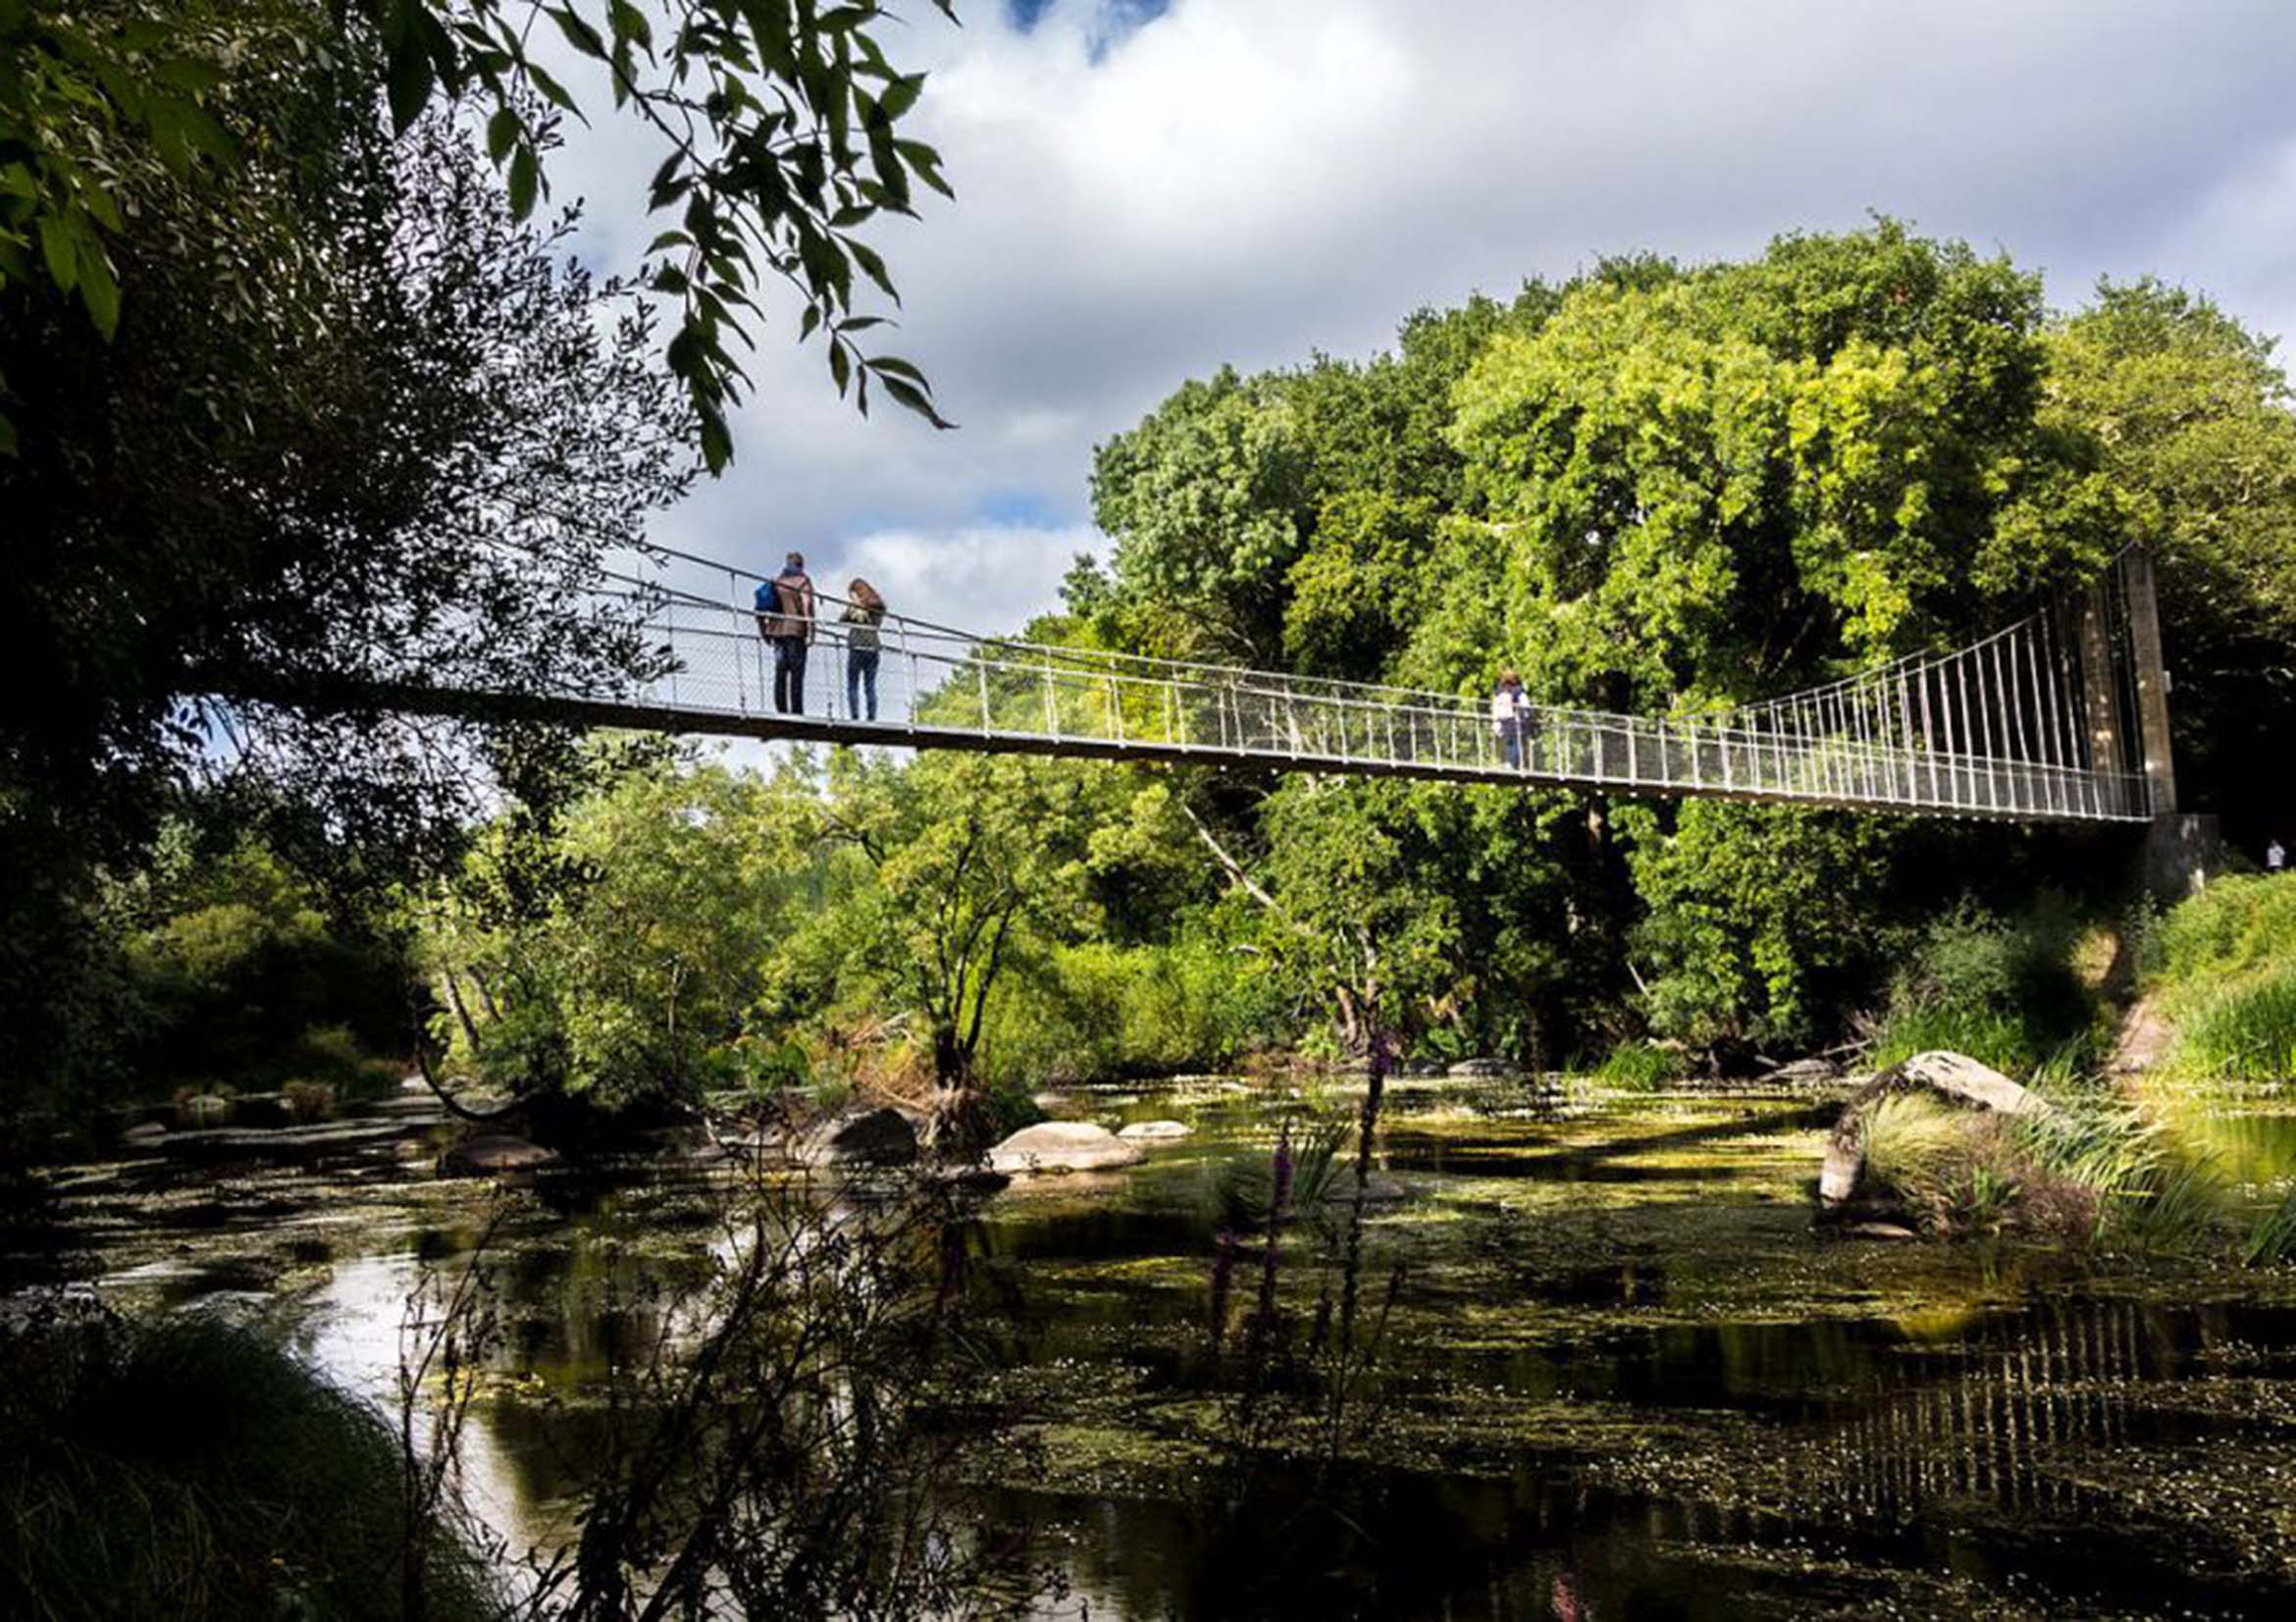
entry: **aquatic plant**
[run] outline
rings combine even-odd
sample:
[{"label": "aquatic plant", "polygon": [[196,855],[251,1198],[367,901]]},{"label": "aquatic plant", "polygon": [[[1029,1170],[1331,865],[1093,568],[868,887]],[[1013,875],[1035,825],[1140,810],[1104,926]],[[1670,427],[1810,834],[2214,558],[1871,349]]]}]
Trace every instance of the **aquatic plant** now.
[{"label": "aquatic plant", "polygon": [[2159,1122],[2135,1106],[2064,1095],[2048,1112],[2014,1117],[1955,1106],[1923,1094],[1898,1094],[1876,1103],[1864,1124],[1866,1177],[1904,1200],[1928,1228],[1945,1232],[1987,1231],[2009,1227],[2084,1245],[2107,1238],[2138,1249],[2187,1246],[2221,1228],[2221,1182],[2208,1154],[2190,1152]]},{"label": "aquatic plant", "polygon": [[1344,1120],[1325,1120],[1300,1127],[1295,1134],[1287,1123],[1284,1146],[1288,1154],[1283,1196],[1278,1198],[1276,1157],[1255,1153],[1231,1156],[1210,1162],[1204,1169],[1200,1205],[1215,1230],[1241,1234],[1264,1230],[1278,1207],[1322,1222],[1332,1218],[1330,1206],[1346,1171],[1344,1153],[1352,1129]]},{"label": "aquatic plant", "polygon": [[1863,1127],[1866,1177],[1904,1200],[1928,1229],[1944,1231],[1990,1231],[2003,1226],[2022,1198],[2026,1177],[2004,1138],[2000,1117],[1949,1105],[1925,1093],[1900,1093],[1883,1098],[1871,1108]]},{"label": "aquatic plant", "polygon": [[2283,1199],[2258,1223],[2243,1249],[2243,1260],[2252,1267],[2296,1260],[2296,1183],[2292,1183]]},{"label": "aquatic plant", "polygon": [[2061,1185],[2089,1194],[2095,1205],[2089,1237],[2111,1236],[2141,1248],[2174,1247],[2192,1242],[2215,1226],[2221,1215],[2221,1188],[2210,1156],[2184,1151],[2161,1123],[2134,1105],[2081,1101],[2061,1106],[2047,1115],[2021,1119],[2013,1131],[2024,1156]]}]

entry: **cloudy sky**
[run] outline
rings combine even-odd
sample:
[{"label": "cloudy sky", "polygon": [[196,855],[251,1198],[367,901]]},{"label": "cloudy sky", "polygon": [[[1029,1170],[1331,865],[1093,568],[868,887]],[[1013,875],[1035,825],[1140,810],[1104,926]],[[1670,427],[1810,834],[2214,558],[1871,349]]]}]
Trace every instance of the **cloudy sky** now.
[{"label": "cloudy sky", "polygon": [[[1051,604],[1071,554],[1096,548],[1086,486],[1092,448],[1192,375],[1378,350],[1407,312],[1640,248],[1692,260],[1751,253],[1781,230],[1852,228],[1881,210],[2045,271],[2054,300],[2075,304],[2098,276],[2151,273],[2204,291],[2270,333],[2296,330],[2296,11],[2284,0],[960,0],[961,29],[913,0],[888,42],[897,61],[932,72],[915,117],[959,192],[878,236],[907,301],[893,348],[925,366],[958,432],[939,433],[896,410],[862,421],[834,397],[816,348],[791,348],[791,326],[763,338],[758,391],[737,424],[737,465],[658,526],[665,543],[757,565],[800,547],[825,581],[865,573],[904,610],[994,630]],[[619,144],[610,120],[560,155],[555,190],[590,198],[585,257],[627,267],[655,227],[613,205],[638,194],[657,154]]]}]

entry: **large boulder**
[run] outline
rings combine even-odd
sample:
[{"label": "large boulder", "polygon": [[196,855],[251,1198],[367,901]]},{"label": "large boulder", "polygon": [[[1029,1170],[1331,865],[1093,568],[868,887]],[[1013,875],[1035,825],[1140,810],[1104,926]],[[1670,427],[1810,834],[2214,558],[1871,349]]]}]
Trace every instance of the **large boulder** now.
[{"label": "large boulder", "polygon": [[180,1119],[188,1126],[199,1128],[218,1126],[231,1118],[233,1111],[232,1101],[222,1095],[211,1093],[199,1093],[181,1098],[178,1105]]},{"label": "large boulder", "polygon": [[919,1156],[919,1142],[915,1125],[906,1113],[889,1107],[845,1112],[826,1121],[810,1132],[798,1145],[797,1157],[809,1165],[831,1167],[857,1165],[888,1166],[913,1164]]},{"label": "large boulder", "polygon": [[536,1169],[552,1163],[558,1158],[553,1151],[507,1133],[484,1133],[464,1139],[447,1149],[439,1161],[439,1176],[445,1177],[485,1177]]},{"label": "large boulder", "polygon": [[1762,1078],[1766,1082],[1788,1086],[1811,1086],[1830,1082],[1840,1078],[1841,1071],[1831,1060],[1821,1057],[1805,1057],[1777,1066]]},{"label": "large boulder", "polygon": [[1957,1106],[2020,1117],[2042,1117],[2053,1113],[2046,1101],[2002,1073],[1966,1056],[1941,1049],[1916,1055],[1874,1075],[1847,1101],[1827,1146],[1821,1169],[1819,1194],[1822,1211],[1836,1214],[1848,1207],[1856,1191],[1865,1161],[1865,1119],[1875,1105],[1891,1095],[1923,1090]]},{"label": "large boulder", "polygon": [[1116,1133],[1119,1138],[1128,1141],[1155,1141],[1180,1139],[1192,1134],[1192,1127],[1176,1120],[1162,1119],[1133,1123],[1123,1126]]},{"label": "large boulder", "polygon": [[1146,1158],[1140,1149],[1094,1123],[1051,1122],[1020,1129],[991,1149],[987,1162],[992,1171],[1011,1175],[1102,1170],[1132,1165]]}]

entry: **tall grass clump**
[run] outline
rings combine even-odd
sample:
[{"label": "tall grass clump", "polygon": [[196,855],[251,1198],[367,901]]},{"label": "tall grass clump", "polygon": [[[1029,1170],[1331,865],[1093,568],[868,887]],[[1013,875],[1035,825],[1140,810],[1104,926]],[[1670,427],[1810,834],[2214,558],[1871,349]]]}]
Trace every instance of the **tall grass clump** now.
[{"label": "tall grass clump", "polygon": [[1899,1200],[1925,1229],[1946,1233],[2009,1230],[2079,1245],[2103,1242],[2145,1250],[2187,1248],[2220,1231],[2225,1212],[2222,1181],[2207,1157],[2181,1152],[2168,1130],[2132,1106],[2075,1099],[2041,1114],[2015,1117],[1952,1105],[1925,1093],[1900,1093],[1875,1102],[1863,1125],[1866,1177]]},{"label": "tall grass clump", "polygon": [[2223,1183],[2210,1156],[2181,1149],[2167,1127],[2134,1105],[2084,1100],[2018,1123],[2016,1134],[2030,1162],[2063,1190],[2076,1191],[2093,1205],[2089,1236],[2146,1249],[2186,1248],[2217,1229],[2224,1215]]},{"label": "tall grass clump", "polygon": [[382,1417],[257,1334],[205,1318],[177,1318],[146,1326],[91,1315],[12,1331],[0,1347],[0,1615],[61,1619],[90,1617],[397,1619],[417,1613],[444,1622],[502,1611],[474,1539],[436,1515],[415,1530],[425,1544],[420,1605],[408,1604],[405,1480],[399,1446]]},{"label": "tall grass clump", "polygon": [[2296,876],[2239,876],[2221,879],[2172,909],[2161,925],[2161,966],[2153,987],[2179,1033],[2170,1061],[2174,1072],[2196,1079],[2218,1081],[2280,1081],[2296,1075]]},{"label": "tall grass clump", "polygon": [[1658,1090],[1684,1078],[1686,1068],[1683,1055],[1678,1051],[1644,1041],[1622,1041],[1611,1049],[1592,1073],[1599,1081],[1627,1090],[1642,1091]]},{"label": "tall grass clump", "polygon": [[2024,1074],[2051,1063],[2084,1066],[2093,1054],[2100,1009],[2072,963],[2082,921],[2068,902],[2046,898],[2016,917],[2003,917],[1965,903],[1933,922],[1914,939],[1892,983],[1875,1035],[1873,1062],[1878,1069],[1933,1048],[1960,1052],[2011,1074]]}]

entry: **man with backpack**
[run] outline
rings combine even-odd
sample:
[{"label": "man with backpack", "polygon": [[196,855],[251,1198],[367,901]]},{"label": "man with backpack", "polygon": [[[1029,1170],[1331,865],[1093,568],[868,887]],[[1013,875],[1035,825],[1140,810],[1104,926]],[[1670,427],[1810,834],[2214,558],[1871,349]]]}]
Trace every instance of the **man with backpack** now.
[{"label": "man with backpack", "polygon": [[814,632],[816,602],[813,585],[805,571],[802,553],[791,550],[778,577],[759,583],[754,599],[759,634],[772,646],[774,660],[774,706],[778,713],[802,714],[807,657]]}]

